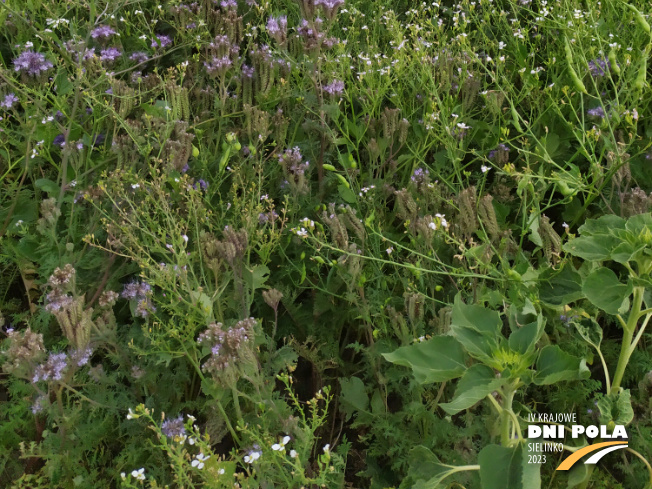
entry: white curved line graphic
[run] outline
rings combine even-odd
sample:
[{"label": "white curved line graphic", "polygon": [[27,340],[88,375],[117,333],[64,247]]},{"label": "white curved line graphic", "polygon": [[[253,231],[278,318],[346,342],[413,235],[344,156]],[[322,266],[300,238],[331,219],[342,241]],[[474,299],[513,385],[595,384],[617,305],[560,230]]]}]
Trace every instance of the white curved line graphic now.
[{"label": "white curved line graphic", "polygon": [[584,462],[586,464],[595,464],[603,457],[609,453],[613,451],[627,447],[625,443],[624,445],[617,445],[605,448],[597,452]]}]

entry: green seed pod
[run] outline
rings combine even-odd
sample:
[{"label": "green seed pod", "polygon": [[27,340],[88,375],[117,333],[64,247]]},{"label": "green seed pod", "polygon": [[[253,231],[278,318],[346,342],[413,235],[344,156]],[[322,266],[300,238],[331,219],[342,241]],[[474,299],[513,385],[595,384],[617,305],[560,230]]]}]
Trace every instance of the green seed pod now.
[{"label": "green seed pod", "polygon": [[326,263],[324,259],[322,257],[318,256],[315,256],[311,258],[313,259],[313,260],[321,264],[325,264]]},{"label": "green seed pod", "polygon": [[234,145],[234,149],[237,151],[241,150],[241,144],[240,142],[236,142]]},{"label": "green seed pod", "polygon": [[348,181],[342,175],[338,174],[336,174],[336,175],[341,182],[346,188],[350,188],[350,185]]},{"label": "green seed pod", "polygon": [[620,75],[621,71],[621,70],[617,62],[616,53],[615,49],[613,47],[608,54],[608,59],[611,71],[616,75]]},{"label": "green seed pod", "polygon": [[564,47],[567,60],[569,63],[572,62],[573,58],[572,51],[570,47],[570,45],[566,37],[564,37]]},{"label": "green seed pod", "polygon": [[582,81],[577,74],[572,66],[569,63],[569,72],[574,85],[577,90],[583,93],[588,93],[585,86]]},{"label": "green seed pod", "polygon": [[324,164],[323,167],[326,170],[333,171],[337,171],[336,168],[332,165],[328,164]]},{"label": "green seed pod", "polygon": [[638,91],[642,91],[644,88],[646,83],[647,67],[647,57],[645,53],[643,53],[641,64],[639,71],[633,85],[633,88]]},{"label": "green seed pod", "polygon": [[635,16],[635,21],[646,33],[651,34],[651,28],[649,24],[642,13],[634,6],[629,4],[625,4],[628,8],[634,12]]},{"label": "green seed pod", "polygon": [[192,146],[192,156],[196,158],[197,157],[199,156],[199,149],[193,145]]},{"label": "green seed pod", "polygon": [[510,99],[510,107],[511,111],[512,119],[514,126],[519,132],[523,132],[522,126],[520,125],[518,113],[515,107],[511,101]]}]

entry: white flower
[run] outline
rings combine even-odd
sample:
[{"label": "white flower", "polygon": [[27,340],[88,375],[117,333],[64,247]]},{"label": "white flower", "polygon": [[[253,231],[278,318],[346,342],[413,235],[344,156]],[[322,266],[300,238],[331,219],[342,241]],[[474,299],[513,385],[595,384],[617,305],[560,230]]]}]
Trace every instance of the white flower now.
[{"label": "white flower", "polygon": [[131,473],[132,477],[133,477],[139,480],[145,480],[144,470],[146,470],[143,468],[138,469],[140,470],[133,470]]},{"label": "white flower", "polygon": [[132,189],[136,189],[140,187],[140,185],[138,184],[133,184],[131,185]]},{"label": "white flower", "polygon": [[281,441],[280,439],[280,443],[272,445],[272,449],[276,451],[284,451],[285,449],[285,445],[290,442],[290,437],[286,435]]},{"label": "white flower", "polygon": [[183,240],[184,238],[185,243],[188,243],[189,238],[188,237],[188,236],[184,234],[185,235],[182,235]]},{"label": "white flower", "polygon": [[569,229],[569,226],[565,221],[562,225],[563,228],[568,229]]},{"label": "white flower", "polygon": [[221,475],[223,475],[225,473],[225,469],[221,468],[218,470],[218,474]]},{"label": "white flower", "polygon": [[324,453],[329,453],[330,449],[330,444],[326,444],[323,448]]},{"label": "white flower", "polygon": [[491,168],[485,165],[482,165],[481,168],[482,173],[487,173]]},{"label": "white flower", "polygon": [[430,222],[428,225],[429,228],[433,230],[436,230],[437,228],[435,223],[434,222]]},{"label": "white flower", "polygon": [[200,470],[205,466],[204,461],[208,460],[211,456],[206,456],[202,453],[200,453],[194,457],[196,458],[191,462],[191,466],[194,467],[198,468]]},{"label": "white flower", "polygon": [[302,227],[300,230],[296,231],[297,236],[304,238],[307,237],[308,234],[305,228]]},{"label": "white flower", "polygon": [[125,472],[121,472],[120,475],[122,480],[125,480],[126,479],[126,475]]},{"label": "white flower", "polygon": [[462,122],[456,124],[458,128],[463,129],[470,129],[471,127]]},{"label": "white flower", "polygon": [[196,441],[193,437],[189,437],[188,439],[188,443],[191,445],[193,445],[197,442]]},{"label": "white flower", "polygon": [[385,250],[388,255],[392,255],[391,254],[393,251],[393,247],[391,246]]},{"label": "white flower", "polygon": [[251,464],[257,460],[261,457],[261,452],[255,451],[251,451],[249,454],[244,457],[244,461],[247,463]]},{"label": "white flower", "polygon": [[129,412],[127,416],[127,420],[136,419],[137,416],[133,412],[131,408],[128,409]]},{"label": "white flower", "polygon": [[289,453],[290,457],[292,458],[296,458],[298,454],[297,453],[295,450],[291,450]]}]

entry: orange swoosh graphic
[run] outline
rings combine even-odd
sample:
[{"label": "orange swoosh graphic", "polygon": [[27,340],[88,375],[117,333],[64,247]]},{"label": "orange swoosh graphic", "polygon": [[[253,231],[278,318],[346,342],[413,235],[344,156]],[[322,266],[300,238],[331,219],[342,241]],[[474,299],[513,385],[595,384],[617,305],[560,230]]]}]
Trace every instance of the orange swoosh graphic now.
[{"label": "orange swoosh graphic", "polygon": [[592,452],[608,446],[623,444],[627,446],[627,442],[619,441],[614,441],[612,442],[604,442],[590,445],[579,450],[575,452],[565,459],[559,466],[556,470],[568,470],[580,459],[585,455]]}]

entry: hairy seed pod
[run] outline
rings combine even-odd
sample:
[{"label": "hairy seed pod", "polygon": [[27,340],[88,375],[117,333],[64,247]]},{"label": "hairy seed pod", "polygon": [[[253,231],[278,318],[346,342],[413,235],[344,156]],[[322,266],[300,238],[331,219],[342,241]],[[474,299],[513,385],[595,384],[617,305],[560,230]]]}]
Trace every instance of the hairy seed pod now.
[{"label": "hairy seed pod", "polygon": [[465,189],[458,195],[457,200],[459,211],[458,223],[457,224],[463,235],[468,239],[478,228],[478,223],[476,209],[476,186],[472,186]]},{"label": "hairy seed pod", "polygon": [[480,200],[478,210],[478,215],[485,229],[493,242],[497,240],[500,236],[500,230],[497,221],[495,210],[492,203],[493,199],[491,195],[487,194]]},{"label": "hairy seed pod", "polygon": [[423,319],[423,295],[416,293],[405,293],[404,296],[405,307],[408,317],[412,323]]},{"label": "hairy seed pod", "polygon": [[561,239],[550,223],[549,218],[544,215],[541,215],[539,226],[539,231],[543,244],[544,255],[548,261],[554,264],[558,262],[561,249]]}]

